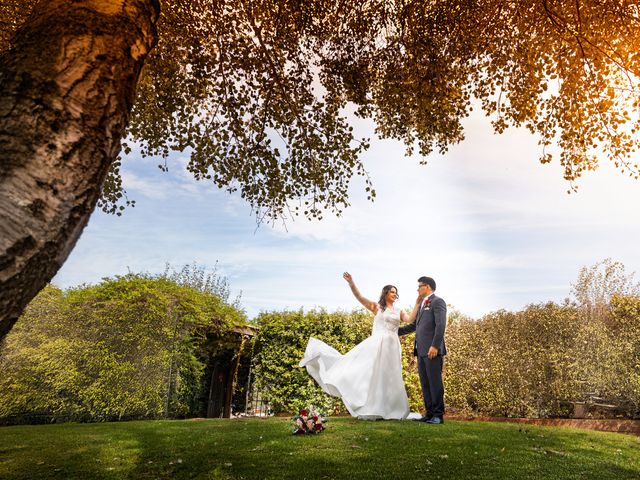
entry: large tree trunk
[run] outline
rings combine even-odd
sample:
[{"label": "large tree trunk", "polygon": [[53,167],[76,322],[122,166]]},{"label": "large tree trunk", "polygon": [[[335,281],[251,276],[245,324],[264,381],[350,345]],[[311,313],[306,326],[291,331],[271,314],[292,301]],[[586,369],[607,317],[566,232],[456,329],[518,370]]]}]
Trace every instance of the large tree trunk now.
[{"label": "large tree trunk", "polygon": [[0,57],[0,340],[8,333],[27,304],[52,278],[68,256],[86,225],[100,194],[101,186],[109,167],[116,158],[134,100],[136,87],[145,58],[156,42],[156,24],[159,14],[159,0],[41,0],[14,39],[11,49]]}]

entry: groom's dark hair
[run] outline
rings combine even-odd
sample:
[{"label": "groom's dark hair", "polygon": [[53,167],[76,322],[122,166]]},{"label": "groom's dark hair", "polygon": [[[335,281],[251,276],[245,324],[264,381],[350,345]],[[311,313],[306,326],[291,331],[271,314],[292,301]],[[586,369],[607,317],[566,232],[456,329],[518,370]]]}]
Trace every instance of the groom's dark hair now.
[{"label": "groom's dark hair", "polygon": [[418,279],[418,282],[424,284],[429,285],[432,291],[436,291],[436,283],[434,279],[430,277],[423,276]]}]

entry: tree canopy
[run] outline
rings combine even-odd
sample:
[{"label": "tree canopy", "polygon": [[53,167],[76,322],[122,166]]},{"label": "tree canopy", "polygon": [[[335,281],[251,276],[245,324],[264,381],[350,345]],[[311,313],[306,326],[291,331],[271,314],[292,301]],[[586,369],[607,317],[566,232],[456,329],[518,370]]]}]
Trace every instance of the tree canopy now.
[{"label": "tree canopy", "polygon": [[[130,139],[141,143],[145,154],[166,156],[171,150],[191,149],[189,168],[195,178],[209,180],[222,188],[237,190],[259,212],[281,217],[290,208],[309,217],[321,217],[322,210],[338,212],[348,204],[347,187],[354,173],[365,177],[370,199],[375,195],[360,156],[369,141],[355,137],[346,112],[352,106],[357,116],[374,119],[379,137],[403,140],[410,154],[416,149],[423,158],[435,149],[441,152],[464,138],[462,121],[477,103],[492,119],[495,130],[502,133],[508,126],[524,126],[541,139],[540,161],[551,162],[556,144],[566,180],[573,181],[585,171],[595,169],[602,151],[627,173],[638,176],[637,162],[629,160],[638,147],[638,79],[640,75],[640,15],[636,1],[447,1],[296,2],[268,1],[166,1],[159,26],[159,43],[148,59],[131,120]],[[104,207],[112,203],[114,190],[106,190]]]},{"label": "tree canopy", "polygon": [[[464,138],[462,121],[477,104],[491,117],[495,131],[502,132],[509,126],[524,126],[541,139],[540,161],[551,162],[556,154],[568,181],[573,182],[605,156],[623,171],[637,177],[638,169],[633,156],[638,147],[638,80],[640,72],[640,11],[634,0],[520,1],[339,1],[164,0],[158,25],[158,43],[147,59],[129,125],[129,139],[142,147],[142,154],[166,157],[173,151],[189,151],[188,169],[196,178],[239,193],[261,215],[274,218],[293,212],[320,219],[324,210],[338,213],[348,205],[347,189],[353,174],[365,176],[369,198],[376,195],[360,157],[369,140],[355,137],[346,111],[375,120],[377,136],[402,140],[411,154],[415,149],[423,158],[435,149],[441,152]],[[118,162],[114,163],[103,189],[102,208],[113,213],[124,200]],[[33,2],[6,2],[5,15],[19,19]],[[5,19],[2,25],[19,25]]]}]

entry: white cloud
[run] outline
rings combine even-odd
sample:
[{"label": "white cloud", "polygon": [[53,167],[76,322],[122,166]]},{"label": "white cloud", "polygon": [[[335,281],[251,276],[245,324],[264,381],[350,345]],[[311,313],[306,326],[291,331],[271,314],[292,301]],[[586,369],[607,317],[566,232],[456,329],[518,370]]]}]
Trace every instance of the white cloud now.
[{"label": "white cloud", "polygon": [[168,187],[168,182],[153,181],[146,179],[131,171],[124,171],[121,174],[124,188],[132,198],[137,195],[142,195],[148,199],[157,200],[163,200],[169,197],[170,191]]}]

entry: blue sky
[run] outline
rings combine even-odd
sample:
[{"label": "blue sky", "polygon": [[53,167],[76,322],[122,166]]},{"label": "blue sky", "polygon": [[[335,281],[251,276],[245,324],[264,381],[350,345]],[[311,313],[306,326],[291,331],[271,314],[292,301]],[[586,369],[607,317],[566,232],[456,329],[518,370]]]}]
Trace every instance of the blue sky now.
[{"label": "blue sky", "polygon": [[539,164],[540,146],[527,131],[512,129],[501,135],[494,134],[487,118],[475,113],[465,123],[467,140],[451,148],[445,156],[433,154],[424,166],[417,159],[405,157],[402,143],[374,138],[372,122],[354,121],[356,133],[374,140],[363,158],[378,193],[375,203],[367,202],[362,181],[356,179],[351,189],[351,206],[340,219],[328,215],[319,223],[300,218],[257,228],[249,206],[241,199],[206,183],[194,181],[184,169],[185,155],[174,155],[169,161],[169,174],[157,169],[158,160],[130,157],[123,162],[124,187],[137,204],[120,218],[96,211],[68,259],[53,281],[63,287],[99,282],[102,277],[133,272],[161,273],[167,261],[176,267],[195,262],[211,269],[218,260],[219,271],[229,278],[233,296],[242,290],[242,304],[251,318],[261,311],[320,307],[349,310],[358,306],[341,276],[345,269],[351,272],[364,295],[376,300],[383,284],[396,284],[400,294],[399,306],[408,307],[414,303],[417,277],[428,274],[437,280],[437,293],[458,310],[475,318],[502,308],[517,310],[528,304],[567,298],[580,268],[610,257],[623,262],[628,272],[640,271],[640,183],[618,172],[603,158],[599,169],[578,180],[579,192],[569,195],[559,164]]}]

